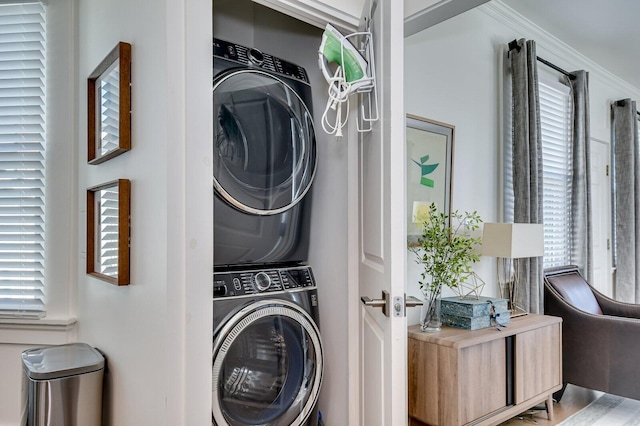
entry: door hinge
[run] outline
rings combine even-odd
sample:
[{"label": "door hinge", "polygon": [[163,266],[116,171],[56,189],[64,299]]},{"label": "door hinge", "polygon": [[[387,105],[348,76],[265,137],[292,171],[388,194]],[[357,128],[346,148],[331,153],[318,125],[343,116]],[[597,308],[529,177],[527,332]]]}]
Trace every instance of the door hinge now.
[{"label": "door hinge", "polygon": [[607,245],[606,243],[607,250],[610,250],[611,248],[611,244],[610,239],[607,239]]},{"label": "door hinge", "polygon": [[606,176],[609,176],[609,165],[606,165]]}]

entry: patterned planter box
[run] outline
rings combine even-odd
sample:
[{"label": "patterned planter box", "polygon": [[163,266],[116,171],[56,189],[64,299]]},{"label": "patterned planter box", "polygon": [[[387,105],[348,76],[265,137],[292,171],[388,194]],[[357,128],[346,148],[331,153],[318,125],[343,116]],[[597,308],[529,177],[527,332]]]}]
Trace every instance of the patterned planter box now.
[{"label": "patterned planter box", "polygon": [[443,298],[441,305],[442,323],[446,325],[464,329],[473,330],[490,327],[493,325],[491,321],[492,307],[499,323],[504,325],[510,321],[510,316],[507,299],[481,297],[478,299],[461,299],[455,295],[455,297]]}]

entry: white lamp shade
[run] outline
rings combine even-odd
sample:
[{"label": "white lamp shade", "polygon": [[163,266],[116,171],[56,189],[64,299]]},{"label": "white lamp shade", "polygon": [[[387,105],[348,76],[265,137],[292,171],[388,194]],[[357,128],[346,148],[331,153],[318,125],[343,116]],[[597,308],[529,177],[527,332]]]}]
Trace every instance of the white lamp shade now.
[{"label": "white lamp shade", "polygon": [[517,223],[484,223],[483,229],[482,248],[482,254],[488,256],[506,258],[521,258],[538,257],[544,255],[544,232],[542,224]]}]

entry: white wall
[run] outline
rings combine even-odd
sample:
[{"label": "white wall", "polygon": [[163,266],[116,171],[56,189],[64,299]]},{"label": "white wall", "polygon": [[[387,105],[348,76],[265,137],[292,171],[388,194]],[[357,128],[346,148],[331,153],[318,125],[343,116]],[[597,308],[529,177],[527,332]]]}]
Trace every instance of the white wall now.
[{"label": "white wall", "polygon": [[[509,9],[493,2],[453,18],[405,39],[405,92],[406,112],[455,125],[452,209],[457,210],[477,210],[486,223],[501,220],[500,203],[501,143],[502,55],[506,44],[514,39],[523,37],[536,40],[538,55],[567,70],[584,69],[590,72],[591,137],[610,142],[610,102],[627,97],[640,99],[640,91],[622,81],[555,38],[521,17],[512,15]],[[488,284],[482,294],[492,296],[499,294],[495,277],[495,259],[483,258],[475,269]],[[408,293],[419,295],[418,280],[419,266],[413,262],[414,255],[408,252]],[[409,323],[416,323],[418,319],[417,309],[410,313]]]},{"label": "white wall", "polygon": [[[79,212],[78,235],[78,339],[97,347],[106,354],[108,362],[105,387],[105,425],[204,424],[210,421],[211,284],[212,234],[210,222],[212,204],[210,184],[211,170],[211,3],[206,1],[111,0],[79,0],[78,19],[78,117],[86,117],[86,78],[119,41],[132,43],[132,150],[97,166],[86,164],[86,120],[78,122]],[[85,275],[85,218],[86,188],[119,178],[131,179],[131,286],[118,287]]]},{"label": "white wall", "polygon": [[[79,246],[78,291],[79,339],[98,348],[107,355],[105,420],[107,424],[127,425],[142,424],[162,424],[166,415],[165,397],[166,393],[165,378],[158,371],[166,370],[167,364],[164,348],[164,330],[167,324],[167,270],[161,266],[167,264],[167,191],[166,186],[168,141],[166,136],[167,100],[163,88],[167,87],[166,18],[163,2],[141,1],[131,4],[125,0],[108,2],[81,0],[79,4],[79,30],[78,67],[79,81],[79,117],[86,117],[86,90],[85,79],[120,40],[132,43],[132,151],[96,166],[87,165],[86,122],[82,119],[79,124]],[[131,286],[120,288],[85,275],[86,249],[86,188],[120,178],[131,179]]]},{"label": "white wall", "polygon": [[[497,221],[499,168],[498,83],[496,48],[492,40],[499,29],[492,27],[493,22],[479,19],[482,14],[476,10],[472,10],[405,39],[405,112],[454,125],[455,129],[452,201],[452,209],[462,211],[477,211],[484,221]],[[488,284],[482,295],[496,296],[499,290],[491,284],[495,276],[494,266],[489,259],[482,259],[475,269]],[[420,295],[417,283],[421,267],[414,261],[415,255],[409,251],[407,255],[407,294]],[[408,310],[409,324],[418,322],[419,309]],[[446,288],[444,295],[453,295]]]}]

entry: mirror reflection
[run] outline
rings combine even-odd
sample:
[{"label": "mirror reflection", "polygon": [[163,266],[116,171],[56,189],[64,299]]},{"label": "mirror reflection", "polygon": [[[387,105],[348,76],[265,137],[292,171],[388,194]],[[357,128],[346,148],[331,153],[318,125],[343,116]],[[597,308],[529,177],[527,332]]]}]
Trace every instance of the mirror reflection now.
[{"label": "mirror reflection", "polygon": [[130,210],[131,182],[126,179],[120,179],[87,189],[87,256],[86,263],[87,273],[101,280],[117,285],[130,285],[129,251],[130,243]]},{"label": "mirror reflection", "polygon": [[96,225],[95,246],[94,270],[102,274],[112,277],[117,277],[118,271],[118,228],[119,208],[118,197],[119,191],[117,186],[115,186],[96,191],[94,199],[95,207],[95,221]]},{"label": "mirror reflection", "polygon": [[87,128],[88,132],[87,159],[89,164],[96,165],[115,157],[131,149],[131,45],[120,41],[117,46],[109,53],[88,78],[87,96],[88,116]]},{"label": "mirror reflection", "polygon": [[97,124],[98,128],[96,134],[100,135],[96,140],[96,153],[101,156],[119,148],[119,130],[120,126],[119,113],[120,101],[119,103],[120,91],[119,83],[120,75],[120,68],[118,62],[114,62],[108,70],[98,79],[96,87],[96,97],[100,114],[100,119]]}]

